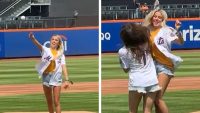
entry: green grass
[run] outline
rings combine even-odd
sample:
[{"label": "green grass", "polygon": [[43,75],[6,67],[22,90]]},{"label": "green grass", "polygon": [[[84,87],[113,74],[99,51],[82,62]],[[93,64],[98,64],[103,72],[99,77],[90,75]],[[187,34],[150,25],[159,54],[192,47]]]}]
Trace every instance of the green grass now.
[{"label": "green grass", "polygon": [[[166,92],[164,98],[170,110],[170,113],[188,113],[200,110],[200,106],[199,108],[200,102],[200,91],[196,91],[193,90],[189,91],[182,91],[170,92]],[[184,61],[176,71],[175,74],[176,77],[199,77],[200,73],[200,56],[199,52],[192,52],[188,51],[183,53],[183,52],[174,51],[173,53],[177,55],[182,57]],[[116,54],[102,54],[102,79],[123,79],[128,78],[128,75],[124,73],[122,69],[120,67],[119,60],[117,52]],[[108,94],[102,96],[102,113],[128,113],[128,94]],[[142,103],[141,101],[139,108],[139,113],[142,113]]]},{"label": "green grass", "polygon": [[[1,100],[0,105],[0,113],[5,112],[15,112],[19,111],[24,112],[22,111],[27,112],[44,111],[48,111],[44,95],[42,94],[36,94],[32,95],[28,95],[10,96],[1,96],[0,99]],[[66,93],[61,93],[61,97],[60,99],[61,103],[62,111],[90,111],[97,112],[98,110],[98,93]]]},{"label": "green grass", "polygon": [[[174,51],[173,53],[177,55],[182,57],[184,61],[180,66],[175,72],[175,76],[178,77],[179,77],[194,76],[192,77],[199,76],[200,74],[200,56],[199,52],[192,52],[192,53],[188,51],[189,52],[184,53],[182,52]],[[128,75],[124,73],[120,67],[118,55],[117,54],[109,55],[103,54],[102,57],[102,79],[122,79],[127,78]]]},{"label": "green grass", "polygon": [[[200,91],[178,91],[176,92],[166,92],[164,99],[166,103],[168,106],[170,113],[188,113],[196,111],[200,111],[200,106],[199,108],[200,102]],[[102,100],[102,113],[128,113],[128,94],[122,94],[118,95],[103,95]],[[137,113],[142,113],[142,102],[141,102],[139,108],[139,112]]]},{"label": "green grass", "polygon": [[[15,60],[10,60],[10,62],[9,59],[6,61],[0,61],[0,84],[17,84],[36,83],[40,83],[41,80],[38,79],[38,75],[35,69],[35,64],[40,60],[21,60],[23,59]],[[66,64],[68,69],[69,77],[69,78],[75,82],[95,81],[98,81],[98,56],[94,57],[90,57],[90,55],[87,59],[87,57],[79,57],[75,58],[69,57],[66,58]]]}]

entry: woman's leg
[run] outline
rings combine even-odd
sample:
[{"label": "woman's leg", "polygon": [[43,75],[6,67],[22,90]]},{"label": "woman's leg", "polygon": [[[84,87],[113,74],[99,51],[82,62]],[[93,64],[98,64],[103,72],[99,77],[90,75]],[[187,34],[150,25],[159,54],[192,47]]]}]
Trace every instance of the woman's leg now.
[{"label": "woman's leg", "polygon": [[43,89],[46,99],[48,107],[49,113],[54,113],[53,104],[52,92],[52,88],[50,87],[46,87],[48,86],[43,85]]},{"label": "woman's leg", "polygon": [[141,94],[135,91],[129,91],[129,113],[137,113],[138,109],[138,106],[141,100],[143,94]]},{"label": "woman's leg", "polygon": [[172,77],[173,76],[169,76],[163,73],[159,74],[158,77],[159,85],[162,89],[157,93],[155,103],[155,107],[156,113],[166,113],[170,112],[168,110],[168,108],[163,99],[164,98],[162,98],[165,92],[170,81]]},{"label": "woman's leg", "polygon": [[54,103],[56,111],[56,113],[61,113],[60,99],[60,96],[61,86],[54,86],[53,89],[54,99]]},{"label": "woman's leg", "polygon": [[143,96],[143,112],[146,113],[151,113],[153,105],[154,104],[157,92],[150,92],[146,94]]}]

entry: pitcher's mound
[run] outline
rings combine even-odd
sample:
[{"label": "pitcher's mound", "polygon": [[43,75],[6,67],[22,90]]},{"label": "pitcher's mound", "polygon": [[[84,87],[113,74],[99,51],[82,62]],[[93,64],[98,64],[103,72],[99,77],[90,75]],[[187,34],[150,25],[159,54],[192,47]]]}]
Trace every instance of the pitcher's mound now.
[{"label": "pitcher's mound", "polygon": [[[62,113],[96,113],[96,112],[82,111],[62,111]],[[47,112],[3,112],[6,113],[49,113]]]}]

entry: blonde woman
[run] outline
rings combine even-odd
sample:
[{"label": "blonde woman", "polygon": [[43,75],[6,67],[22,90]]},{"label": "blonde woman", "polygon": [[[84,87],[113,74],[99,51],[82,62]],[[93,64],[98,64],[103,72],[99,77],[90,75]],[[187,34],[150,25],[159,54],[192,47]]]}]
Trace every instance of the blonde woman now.
[{"label": "blonde woman", "polygon": [[62,36],[60,35],[54,35],[51,37],[50,44],[50,48],[48,48],[40,44],[34,36],[33,33],[29,33],[29,37],[32,41],[38,48],[40,50],[42,57],[40,62],[36,67],[38,72],[42,79],[43,85],[43,90],[46,97],[49,113],[54,113],[54,106],[55,108],[56,113],[61,113],[60,99],[60,95],[62,82],[62,74],[63,74],[65,79],[63,83],[63,85],[65,89],[69,87],[69,82],[67,69],[65,63],[65,57],[63,53]]},{"label": "blonde woman", "polygon": [[152,54],[154,59],[155,64],[157,73],[158,75],[159,86],[163,87],[162,88],[158,93],[156,98],[155,105],[156,109],[156,113],[169,113],[168,108],[163,99],[163,96],[171,79],[174,75],[174,71],[183,60],[178,56],[173,55],[171,52],[171,43],[175,43],[182,44],[184,43],[184,41],[180,32],[178,32],[178,30],[180,27],[180,23],[177,19],[175,26],[176,26],[176,29],[173,29],[173,28],[166,25],[167,15],[165,11],[163,10],[153,10],[147,15],[144,21],[144,26],[147,26],[150,30],[150,42],[152,50]]}]

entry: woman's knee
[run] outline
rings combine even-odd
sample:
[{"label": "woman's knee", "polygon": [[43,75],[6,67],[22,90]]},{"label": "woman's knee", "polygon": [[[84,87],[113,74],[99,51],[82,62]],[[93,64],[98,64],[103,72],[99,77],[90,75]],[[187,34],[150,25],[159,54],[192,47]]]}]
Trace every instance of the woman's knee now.
[{"label": "woman's knee", "polygon": [[59,106],[60,105],[60,101],[59,97],[55,96],[54,97],[54,104],[55,106]]},{"label": "woman's knee", "polygon": [[159,104],[164,102],[165,101],[161,98],[156,98],[155,101],[155,105],[159,105]]},{"label": "woman's knee", "polygon": [[60,101],[56,99],[54,101],[54,105],[56,106],[60,106]]}]

